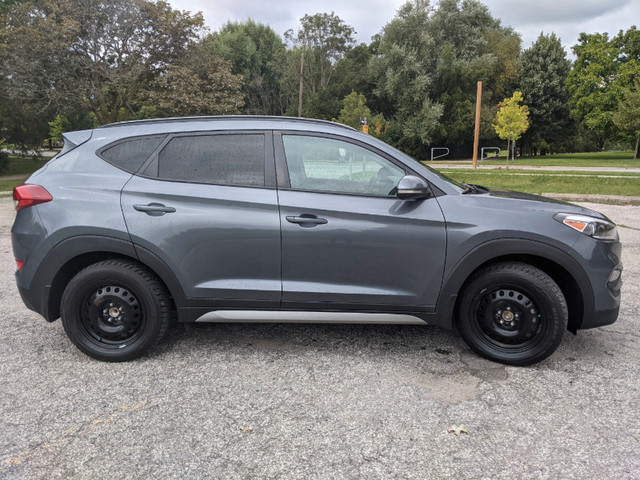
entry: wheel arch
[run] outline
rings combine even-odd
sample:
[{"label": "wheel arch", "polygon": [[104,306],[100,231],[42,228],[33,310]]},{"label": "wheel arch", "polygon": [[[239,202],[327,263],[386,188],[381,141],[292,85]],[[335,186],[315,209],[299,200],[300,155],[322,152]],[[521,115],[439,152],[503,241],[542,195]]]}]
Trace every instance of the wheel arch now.
[{"label": "wheel arch", "polygon": [[593,309],[594,299],[592,288],[585,272],[578,262],[567,253],[554,246],[539,242],[517,239],[497,239],[480,245],[470,252],[454,266],[444,280],[442,291],[438,301],[438,311],[444,312],[444,326],[451,329],[455,328],[455,321],[454,317],[460,296],[466,283],[473,275],[477,271],[493,263],[504,261],[519,261],[535,266],[547,274],[558,284],[564,295],[567,303],[569,314],[568,330],[574,333],[579,329],[585,312]]},{"label": "wheel arch", "polygon": [[132,243],[118,238],[95,236],[76,236],[63,241],[54,247],[35,278],[40,285],[33,289],[34,292],[43,292],[40,301],[40,312],[47,321],[51,322],[60,317],[60,300],[65,287],[76,274],[86,267],[99,261],[116,258],[123,258],[136,261],[154,273],[164,284],[171,294],[173,306],[181,303],[184,297],[184,293],[179,283],[171,271],[159,258],[147,251],[139,252]]}]

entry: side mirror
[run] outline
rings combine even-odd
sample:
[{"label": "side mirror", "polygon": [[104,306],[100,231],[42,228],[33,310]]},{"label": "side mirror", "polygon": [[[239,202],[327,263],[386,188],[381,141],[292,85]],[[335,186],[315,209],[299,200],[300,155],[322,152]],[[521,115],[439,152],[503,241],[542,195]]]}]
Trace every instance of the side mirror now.
[{"label": "side mirror", "polygon": [[404,200],[415,200],[427,198],[431,196],[431,192],[427,183],[422,179],[416,176],[411,175],[407,175],[400,179],[397,188],[397,198]]}]

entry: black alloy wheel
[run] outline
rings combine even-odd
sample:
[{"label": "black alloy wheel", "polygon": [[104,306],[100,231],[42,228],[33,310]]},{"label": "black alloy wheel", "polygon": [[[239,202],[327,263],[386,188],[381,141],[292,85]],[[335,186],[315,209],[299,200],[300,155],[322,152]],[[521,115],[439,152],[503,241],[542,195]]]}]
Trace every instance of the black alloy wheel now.
[{"label": "black alloy wheel", "polygon": [[85,296],[81,313],[82,319],[82,325],[87,335],[98,341],[106,344],[125,345],[129,342],[133,342],[143,329],[146,317],[137,298],[123,286],[113,285],[99,287]]},{"label": "black alloy wheel", "polygon": [[568,319],[568,313],[565,299],[558,285],[543,271],[533,266],[519,262],[500,262],[482,269],[473,275],[464,287],[458,310],[458,325],[461,335],[470,347],[483,356],[492,360],[511,365],[528,365],[538,362],[552,354],[560,344]]},{"label": "black alloy wheel", "polygon": [[65,289],[61,302],[61,313],[63,325],[68,336],[79,349],[94,358],[106,361],[125,361],[139,357],[145,353],[163,337],[168,329],[170,318],[170,304],[169,295],[164,285],[153,273],[133,261],[121,259],[114,259],[100,262],[89,266],[74,276]]}]

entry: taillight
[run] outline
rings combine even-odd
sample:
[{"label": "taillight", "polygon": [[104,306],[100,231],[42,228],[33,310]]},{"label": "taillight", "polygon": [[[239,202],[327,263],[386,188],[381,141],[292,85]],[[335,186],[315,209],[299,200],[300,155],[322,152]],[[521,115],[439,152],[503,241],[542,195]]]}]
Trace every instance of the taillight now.
[{"label": "taillight", "polygon": [[24,265],[24,261],[21,261],[16,259],[15,261],[17,266],[17,269],[18,271],[22,269]]},{"label": "taillight", "polygon": [[13,194],[13,198],[16,211],[35,205],[52,201],[53,199],[49,192],[43,186],[28,184],[24,184],[14,187]]}]

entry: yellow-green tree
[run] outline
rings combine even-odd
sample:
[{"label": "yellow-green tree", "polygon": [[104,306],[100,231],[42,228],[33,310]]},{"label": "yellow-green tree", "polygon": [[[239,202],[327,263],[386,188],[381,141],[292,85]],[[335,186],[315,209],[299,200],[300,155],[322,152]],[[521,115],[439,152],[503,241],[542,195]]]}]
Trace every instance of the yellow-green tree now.
[{"label": "yellow-green tree", "polygon": [[371,110],[367,107],[365,95],[353,91],[343,99],[343,107],[337,120],[333,118],[333,120],[360,130],[360,121],[361,117],[371,118]]},{"label": "yellow-green tree", "polygon": [[[512,96],[499,103],[499,109],[496,115],[495,122],[492,126],[500,138],[508,141],[507,148],[511,154],[512,160],[514,157],[515,143],[529,127],[529,110],[527,105],[521,105],[523,98],[522,92],[516,90]],[[507,156],[507,169],[508,165],[509,154]]]}]

